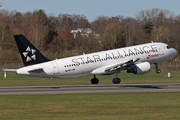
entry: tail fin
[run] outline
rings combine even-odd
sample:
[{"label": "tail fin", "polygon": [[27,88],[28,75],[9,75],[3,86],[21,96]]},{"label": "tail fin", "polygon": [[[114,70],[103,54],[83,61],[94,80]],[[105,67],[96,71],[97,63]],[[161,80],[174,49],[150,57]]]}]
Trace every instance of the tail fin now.
[{"label": "tail fin", "polygon": [[14,35],[15,40],[19,50],[21,56],[23,61],[24,65],[27,66],[31,65],[45,62],[50,61],[40,53],[27,39],[21,34],[18,35]]}]

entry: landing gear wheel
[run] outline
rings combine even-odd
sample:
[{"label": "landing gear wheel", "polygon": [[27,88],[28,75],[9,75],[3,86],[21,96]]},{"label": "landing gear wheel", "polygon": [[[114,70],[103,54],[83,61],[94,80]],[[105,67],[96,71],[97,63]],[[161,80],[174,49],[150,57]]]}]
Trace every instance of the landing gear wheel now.
[{"label": "landing gear wheel", "polygon": [[156,71],[157,74],[160,74],[161,72],[160,68],[159,70],[158,68]]},{"label": "landing gear wheel", "polygon": [[112,84],[120,84],[121,80],[120,78],[113,78],[112,82],[114,83]]},{"label": "landing gear wheel", "polygon": [[159,74],[161,73],[161,71],[158,67],[158,65],[159,64],[155,63],[154,64],[156,68],[156,73]]},{"label": "landing gear wheel", "polygon": [[99,79],[98,79],[95,77],[91,79],[91,84],[98,84],[99,83]]}]

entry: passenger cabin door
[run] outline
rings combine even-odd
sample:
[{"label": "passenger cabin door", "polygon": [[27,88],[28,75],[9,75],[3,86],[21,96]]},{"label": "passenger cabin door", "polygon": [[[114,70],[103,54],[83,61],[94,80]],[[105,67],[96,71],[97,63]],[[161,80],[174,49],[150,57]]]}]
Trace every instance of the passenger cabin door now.
[{"label": "passenger cabin door", "polygon": [[54,71],[53,69],[53,74],[59,74],[59,68],[57,63],[55,62],[52,63],[53,67]]},{"label": "passenger cabin door", "polygon": [[164,54],[163,47],[161,45],[157,45],[159,54],[162,55]]}]

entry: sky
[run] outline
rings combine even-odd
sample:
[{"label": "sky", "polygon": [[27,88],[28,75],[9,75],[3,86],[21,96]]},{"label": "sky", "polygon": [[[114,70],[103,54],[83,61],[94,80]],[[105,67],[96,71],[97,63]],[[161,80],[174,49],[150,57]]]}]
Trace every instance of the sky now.
[{"label": "sky", "polygon": [[176,15],[180,15],[180,0],[0,0],[0,2],[2,5],[0,9],[3,9],[11,11],[14,10],[24,13],[27,12],[32,12],[40,9],[44,10],[47,15],[52,15],[56,16],[60,14],[71,14],[82,15],[86,16],[89,21],[93,21],[94,20],[99,16],[106,16],[111,17],[120,15],[126,17],[132,17],[134,18],[140,11],[145,10],[150,10],[153,8],[164,9],[168,10],[172,12]]}]

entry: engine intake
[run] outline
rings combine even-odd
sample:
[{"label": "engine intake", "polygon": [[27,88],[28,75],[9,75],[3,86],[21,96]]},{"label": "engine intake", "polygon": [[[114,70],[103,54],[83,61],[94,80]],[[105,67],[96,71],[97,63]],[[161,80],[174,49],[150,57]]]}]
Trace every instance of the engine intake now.
[{"label": "engine intake", "polygon": [[136,64],[131,67],[127,69],[127,73],[141,74],[143,74],[147,73],[151,70],[151,66],[149,62],[144,62],[142,63]]}]

